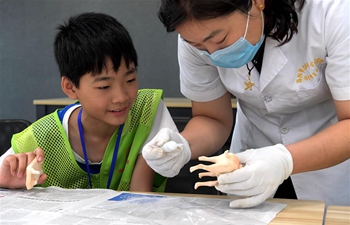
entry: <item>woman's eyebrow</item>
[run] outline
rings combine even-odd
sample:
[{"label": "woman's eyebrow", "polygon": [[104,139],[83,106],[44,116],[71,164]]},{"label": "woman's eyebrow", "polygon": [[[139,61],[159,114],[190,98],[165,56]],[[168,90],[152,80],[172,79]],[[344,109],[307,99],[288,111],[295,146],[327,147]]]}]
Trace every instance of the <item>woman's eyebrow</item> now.
[{"label": "woman's eyebrow", "polygon": [[[202,40],[202,42],[205,42],[210,39],[214,37],[218,34],[222,32],[224,30],[222,29],[218,29],[211,32],[211,33]],[[187,40],[181,36],[180,36],[183,40],[190,44],[193,44],[194,42]]]}]

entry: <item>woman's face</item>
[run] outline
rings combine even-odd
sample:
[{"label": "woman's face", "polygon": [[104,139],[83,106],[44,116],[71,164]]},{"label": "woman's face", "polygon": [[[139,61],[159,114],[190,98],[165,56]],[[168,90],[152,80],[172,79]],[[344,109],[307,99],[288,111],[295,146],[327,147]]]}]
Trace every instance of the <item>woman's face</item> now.
[{"label": "woman's face", "polygon": [[[231,45],[244,35],[247,23],[248,15],[239,11],[230,14],[230,15],[202,21],[192,20],[187,21],[177,27],[176,30],[186,42],[187,42],[198,49],[207,51],[210,54],[218,50],[222,49]],[[253,46],[260,40],[262,33],[262,19],[261,10],[258,9],[256,5],[251,8],[247,32],[245,37]]]}]

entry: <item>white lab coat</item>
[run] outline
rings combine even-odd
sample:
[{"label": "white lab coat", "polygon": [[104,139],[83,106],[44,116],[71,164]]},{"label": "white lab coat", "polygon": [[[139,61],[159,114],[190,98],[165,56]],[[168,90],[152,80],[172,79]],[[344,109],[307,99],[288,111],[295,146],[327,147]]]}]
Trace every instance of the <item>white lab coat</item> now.
[{"label": "white lab coat", "polygon": [[[179,36],[178,43],[178,55],[180,70],[181,91],[187,98],[200,102],[211,101],[223,95],[227,90],[237,97],[238,103],[235,125],[230,151],[236,153],[251,148],[257,148],[282,143],[286,145],[305,139],[319,132],[337,121],[333,99],[340,100],[350,100],[350,0],[309,0],[299,15],[299,31],[289,43],[278,47],[278,42],[270,38],[266,39],[265,49],[262,69],[260,74],[254,69],[251,75],[251,80],[255,85],[252,90],[245,90],[244,84],[247,80],[248,71],[245,65],[237,69],[220,68],[213,65],[209,58],[185,42]],[[319,200],[326,201],[327,204],[350,205],[350,159],[338,165],[318,171],[292,175],[292,179],[298,199]]]}]

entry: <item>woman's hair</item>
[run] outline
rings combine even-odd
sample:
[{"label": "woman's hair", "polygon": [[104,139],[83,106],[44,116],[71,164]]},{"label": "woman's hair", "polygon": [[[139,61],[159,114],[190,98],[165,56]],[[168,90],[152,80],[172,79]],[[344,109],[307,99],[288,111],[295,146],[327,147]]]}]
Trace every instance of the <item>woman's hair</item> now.
[{"label": "woman's hair", "polygon": [[[252,0],[161,0],[161,5],[157,15],[166,28],[167,32],[175,31],[176,27],[185,22],[191,20],[196,20],[201,21],[229,15],[238,10],[247,14],[250,10],[252,6]],[[265,22],[264,31],[265,35],[273,38],[279,41],[282,45],[290,41],[294,33],[297,33],[298,20],[297,11],[301,10],[305,4],[305,0],[265,0],[265,9],[264,7]]]},{"label": "woman's hair", "polygon": [[113,17],[109,15],[101,13],[88,12],[70,17],[67,22],[57,27],[58,32],[54,41],[54,52],[61,76],[64,76],[71,80],[75,86],[79,87],[80,78],[87,73],[100,74],[106,66],[106,60],[109,59],[112,61],[115,72],[119,69],[122,57],[124,59],[127,67],[132,63],[137,67],[137,54],[130,36],[125,27]]}]

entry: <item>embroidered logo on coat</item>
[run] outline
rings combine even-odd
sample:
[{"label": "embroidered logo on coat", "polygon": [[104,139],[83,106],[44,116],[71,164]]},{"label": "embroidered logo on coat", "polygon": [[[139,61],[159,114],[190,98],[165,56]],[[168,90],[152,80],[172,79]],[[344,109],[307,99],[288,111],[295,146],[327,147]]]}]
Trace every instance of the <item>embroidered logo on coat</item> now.
[{"label": "embroidered logo on coat", "polygon": [[[317,66],[319,64],[323,63],[324,61],[323,59],[319,58],[315,58],[314,61],[308,62],[307,62],[301,66],[298,70],[297,76],[296,83],[301,83],[304,81],[306,81],[314,79],[314,77],[318,76],[319,70]],[[310,72],[311,70],[311,74]]]}]

